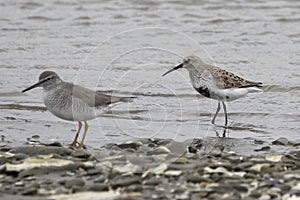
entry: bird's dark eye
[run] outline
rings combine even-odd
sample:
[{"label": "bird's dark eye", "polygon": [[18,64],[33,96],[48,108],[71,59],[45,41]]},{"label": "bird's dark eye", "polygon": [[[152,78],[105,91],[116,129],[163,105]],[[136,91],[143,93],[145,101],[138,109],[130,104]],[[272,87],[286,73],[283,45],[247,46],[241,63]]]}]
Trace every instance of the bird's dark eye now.
[{"label": "bird's dark eye", "polygon": [[46,79],[48,80],[54,79],[54,76],[51,76]]},{"label": "bird's dark eye", "polygon": [[52,76],[50,77],[48,77],[43,80],[43,83],[48,81],[52,79],[54,79],[54,77]]},{"label": "bird's dark eye", "polygon": [[184,63],[188,63],[189,61],[189,59],[187,58],[183,60]]}]

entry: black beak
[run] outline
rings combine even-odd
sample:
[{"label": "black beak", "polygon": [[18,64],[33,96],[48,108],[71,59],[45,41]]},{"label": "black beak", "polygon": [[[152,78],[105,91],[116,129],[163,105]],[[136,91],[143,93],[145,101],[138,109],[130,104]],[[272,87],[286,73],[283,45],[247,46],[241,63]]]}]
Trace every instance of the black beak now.
[{"label": "black beak", "polygon": [[183,68],[183,63],[180,64],[172,69],[164,73],[162,76],[164,76],[171,72],[176,70],[180,68]]},{"label": "black beak", "polygon": [[23,93],[32,89],[38,87],[47,80],[43,79],[41,80],[35,84],[23,90],[22,89],[22,93]]}]

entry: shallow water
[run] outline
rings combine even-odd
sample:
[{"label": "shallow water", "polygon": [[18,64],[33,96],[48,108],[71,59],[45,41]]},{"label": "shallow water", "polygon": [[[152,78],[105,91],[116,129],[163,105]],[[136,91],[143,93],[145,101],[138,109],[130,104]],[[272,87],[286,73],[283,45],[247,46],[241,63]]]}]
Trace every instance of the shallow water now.
[{"label": "shallow water", "polygon": [[[215,111],[218,102],[199,96],[191,87],[187,71],[179,70],[163,78],[161,76],[165,71],[178,64],[183,56],[194,54],[201,56],[206,62],[214,64],[254,81],[264,82],[264,92],[251,95],[227,104],[230,126],[229,137],[240,138],[250,137],[270,141],[282,136],[294,140],[300,139],[300,116],[299,112],[300,100],[300,1],[236,1],[224,2],[219,0],[211,1],[46,1],[6,1],[0,2],[1,45],[0,52],[0,96],[1,100],[0,113],[0,134],[4,136],[4,140],[17,144],[26,142],[32,135],[39,135],[41,141],[48,142],[52,141],[71,142],[76,129],[75,124],[58,119],[45,110],[42,100],[42,89],[36,89],[23,94],[19,91],[36,82],[40,73],[45,70],[54,70],[64,79],[90,88],[114,93],[123,96],[138,96],[132,103],[118,105],[98,119],[89,122],[90,127],[86,142],[88,146],[98,147],[106,143],[148,137],[171,138],[181,141],[195,137],[216,136],[215,128],[210,125],[211,118]],[[218,123],[222,125],[223,115],[219,116]]]}]

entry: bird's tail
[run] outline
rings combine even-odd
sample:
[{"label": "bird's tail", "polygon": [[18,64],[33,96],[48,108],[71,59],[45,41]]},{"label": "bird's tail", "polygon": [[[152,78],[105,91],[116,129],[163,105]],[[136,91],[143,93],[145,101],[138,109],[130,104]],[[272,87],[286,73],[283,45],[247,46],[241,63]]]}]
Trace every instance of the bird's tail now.
[{"label": "bird's tail", "polygon": [[138,98],[136,97],[118,97],[112,96],[111,99],[111,103],[116,103],[121,102],[119,103],[124,102],[132,102],[134,98]]}]

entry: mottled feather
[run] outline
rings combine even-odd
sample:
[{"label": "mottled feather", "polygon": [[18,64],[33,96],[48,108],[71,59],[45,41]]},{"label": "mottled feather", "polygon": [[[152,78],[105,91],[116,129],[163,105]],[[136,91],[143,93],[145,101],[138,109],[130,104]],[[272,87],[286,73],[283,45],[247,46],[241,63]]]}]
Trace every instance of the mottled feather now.
[{"label": "mottled feather", "polygon": [[213,80],[219,88],[223,88],[225,89],[232,88],[236,88],[255,87],[262,87],[262,83],[258,82],[249,81],[243,78],[225,70],[215,66],[209,65],[207,68],[212,76],[214,80]]}]

